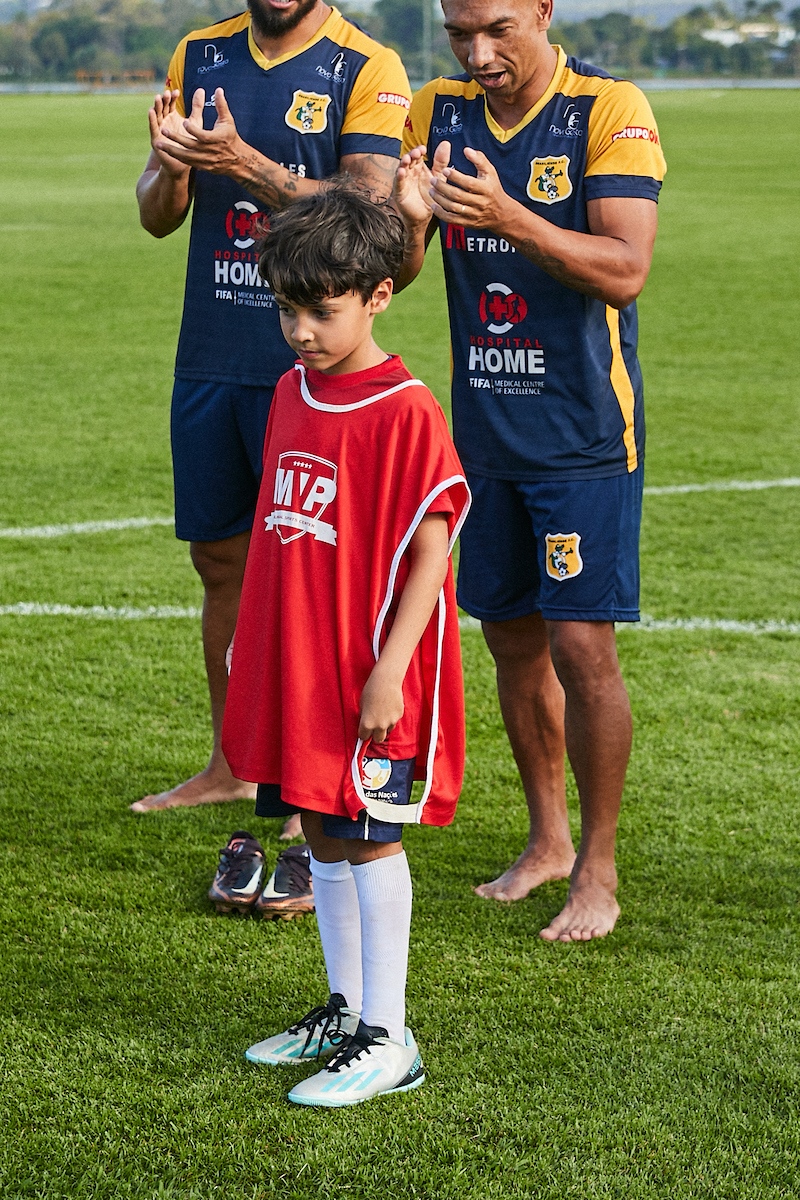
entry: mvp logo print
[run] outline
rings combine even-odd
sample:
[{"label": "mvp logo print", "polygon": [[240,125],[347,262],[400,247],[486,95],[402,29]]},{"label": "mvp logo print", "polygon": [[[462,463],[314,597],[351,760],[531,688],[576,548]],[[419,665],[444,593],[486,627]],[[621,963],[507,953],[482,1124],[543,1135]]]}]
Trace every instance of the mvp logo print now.
[{"label": "mvp logo print", "polygon": [[583,568],[583,561],[580,555],[579,548],[581,537],[578,533],[564,534],[546,534],[546,565],[547,575],[556,580],[561,581],[571,578],[580,574]]},{"label": "mvp logo print", "polygon": [[292,102],[285,114],[285,121],[288,126],[304,134],[309,133],[322,133],[327,127],[327,111],[331,101],[331,96],[297,90],[293,94]]},{"label": "mvp logo print", "polygon": [[335,546],[337,539],[336,528],[320,519],[337,494],[337,466],[332,463],[313,455],[287,451],[279,457],[276,469],[273,494],[274,509],[265,519],[266,531],[274,529],[284,545],[310,532],[316,540]]},{"label": "mvp logo print", "polygon": [[569,174],[570,159],[566,154],[559,157],[535,158],[531,163],[531,170],[526,193],[535,201],[550,205],[561,201],[569,197],[573,190]]}]

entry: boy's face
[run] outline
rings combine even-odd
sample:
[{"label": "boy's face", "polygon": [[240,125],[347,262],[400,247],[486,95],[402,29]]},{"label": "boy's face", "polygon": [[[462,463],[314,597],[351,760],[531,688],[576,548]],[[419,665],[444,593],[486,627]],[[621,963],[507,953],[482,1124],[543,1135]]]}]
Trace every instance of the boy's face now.
[{"label": "boy's face", "polygon": [[392,295],[392,281],[388,278],[379,284],[366,304],[358,293],[350,292],[339,296],[325,298],[313,307],[301,307],[281,296],[275,295],[279,306],[281,328],[285,338],[305,366],[330,374],[344,374],[358,371],[374,365],[375,347],[372,337],[372,326],[375,315],[387,307]]}]

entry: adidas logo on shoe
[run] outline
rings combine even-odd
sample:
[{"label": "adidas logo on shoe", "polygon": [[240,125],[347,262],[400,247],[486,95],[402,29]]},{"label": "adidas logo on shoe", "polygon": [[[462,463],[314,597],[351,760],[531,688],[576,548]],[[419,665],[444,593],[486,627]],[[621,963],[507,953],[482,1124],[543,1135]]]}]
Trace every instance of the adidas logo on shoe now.
[{"label": "adidas logo on shoe", "polygon": [[333,1056],[321,1071],[296,1085],[288,1095],[290,1101],[307,1106],[340,1107],[351,1106],[380,1095],[413,1090],[425,1081],[424,1069],[418,1048],[410,1029],[405,1029],[405,1045],[390,1040],[386,1030],[359,1022],[356,1032]]}]

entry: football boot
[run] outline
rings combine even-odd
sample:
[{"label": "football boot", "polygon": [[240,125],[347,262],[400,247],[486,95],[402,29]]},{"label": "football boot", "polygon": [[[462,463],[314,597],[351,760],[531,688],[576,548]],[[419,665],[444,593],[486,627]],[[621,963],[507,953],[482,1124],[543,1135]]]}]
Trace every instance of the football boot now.
[{"label": "football boot", "polygon": [[238,912],[246,914],[252,910],[262,886],[265,869],[265,855],[262,846],[252,835],[245,831],[235,831],[226,846],[220,850],[220,861],[208,894],[218,913]]},{"label": "football boot", "polygon": [[255,915],[268,919],[279,919],[288,920],[314,911],[314,897],[310,866],[310,852],[307,843],[300,846],[290,846],[283,850],[278,858],[275,869],[257,897],[253,909]]},{"label": "football boot", "polygon": [[313,1009],[284,1032],[273,1036],[253,1045],[244,1054],[249,1061],[264,1065],[289,1065],[313,1059],[322,1059],[330,1055],[356,1031],[359,1023],[359,1015],[346,1007],[345,997],[339,993],[331,994],[326,1004]]},{"label": "football boot", "polygon": [[380,1027],[370,1027],[359,1021],[356,1031],[334,1054],[321,1071],[297,1084],[287,1098],[294,1103],[311,1106],[336,1107],[352,1106],[379,1095],[410,1091],[421,1085],[425,1079],[424,1069],[418,1048],[410,1029],[405,1029],[405,1045],[390,1040],[386,1030]]}]

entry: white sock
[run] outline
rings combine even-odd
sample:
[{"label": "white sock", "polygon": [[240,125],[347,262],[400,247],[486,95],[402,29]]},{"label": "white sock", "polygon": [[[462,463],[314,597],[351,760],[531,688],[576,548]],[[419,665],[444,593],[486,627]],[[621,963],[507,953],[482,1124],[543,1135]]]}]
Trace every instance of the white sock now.
[{"label": "white sock", "polygon": [[361,922],[358,894],[349,861],[328,863],[319,862],[310,854],[317,920],[331,994],[338,992],[345,996],[348,1008],[360,1013],[362,1004],[362,975]]},{"label": "white sock", "polygon": [[412,884],[405,851],[398,854],[351,867],[357,890],[361,921],[361,945],[363,980],[363,998],[361,1017],[366,1025],[385,1027],[390,1039],[405,1045],[405,997],[412,902]]}]

